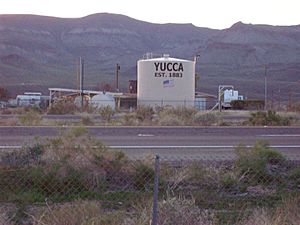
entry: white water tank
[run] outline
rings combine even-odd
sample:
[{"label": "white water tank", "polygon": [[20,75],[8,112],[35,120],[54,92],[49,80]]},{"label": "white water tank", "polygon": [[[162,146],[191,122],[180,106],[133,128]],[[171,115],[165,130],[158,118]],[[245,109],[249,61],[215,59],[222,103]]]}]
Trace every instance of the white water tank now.
[{"label": "white water tank", "polygon": [[171,58],[167,55],[165,55],[161,58],[142,59],[137,62],[138,78],[137,97],[138,105],[163,106],[180,106],[193,107],[195,99],[195,62],[193,61]]},{"label": "white water tank", "polygon": [[99,108],[109,106],[113,109],[115,109],[115,101],[114,97],[110,94],[106,93],[100,93],[102,94],[98,94],[92,97],[90,101],[91,106],[96,107],[94,108]]}]

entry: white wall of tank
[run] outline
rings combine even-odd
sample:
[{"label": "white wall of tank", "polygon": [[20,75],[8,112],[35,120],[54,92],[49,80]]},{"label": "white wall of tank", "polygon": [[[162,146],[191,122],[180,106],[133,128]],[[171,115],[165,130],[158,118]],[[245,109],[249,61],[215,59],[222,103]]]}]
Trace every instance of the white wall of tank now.
[{"label": "white wall of tank", "polygon": [[113,96],[109,94],[105,93],[101,94],[99,94],[92,97],[90,101],[90,105],[94,107],[94,108],[98,108],[110,106],[113,109],[115,109],[115,100]]},{"label": "white wall of tank", "polygon": [[[113,109],[115,109],[115,101],[114,97],[110,94],[106,93],[100,93],[96,95],[95,95],[92,97],[86,96],[88,95],[83,96],[83,99],[82,98],[81,96],[77,96],[74,100],[74,104],[80,109],[82,102],[84,107],[85,106],[89,105],[93,107],[98,109],[102,107],[106,107],[109,106]],[[83,100],[83,102],[81,101]]]},{"label": "white wall of tank", "polygon": [[137,94],[138,105],[148,105],[153,106],[168,105],[177,106],[181,105],[193,107],[195,99],[195,62],[193,61],[171,58],[168,55],[161,58],[143,59],[138,61],[137,64],[138,81]]}]

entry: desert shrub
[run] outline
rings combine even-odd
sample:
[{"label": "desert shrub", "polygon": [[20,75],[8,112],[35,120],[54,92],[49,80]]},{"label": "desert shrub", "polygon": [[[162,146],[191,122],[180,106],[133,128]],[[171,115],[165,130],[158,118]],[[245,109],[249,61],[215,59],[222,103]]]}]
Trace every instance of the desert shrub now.
[{"label": "desert shrub", "polygon": [[35,110],[38,108],[34,107],[18,107],[14,108],[7,108],[1,109],[1,114],[17,115],[23,114],[25,113],[29,111],[27,110]]},{"label": "desert shrub", "polygon": [[172,175],[172,173],[168,175],[168,187],[171,192],[175,192],[179,190],[180,190],[182,184],[188,184],[193,185],[204,188],[205,189],[214,189],[220,186],[221,180],[225,171],[221,165],[220,168],[219,168],[209,165],[202,165],[204,164],[198,162],[194,162],[181,168],[175,169]]},{"label": "desert shrub", "polygon": [[30,146],[25,146],[19,151],[6,152],[1,155],[1,165],[7,167],[21,167],[27,165],[36,164],[40,163],[42,154],[43,154],[44,149],[44,145],[38,142],[36,142],[36,143]]},{"label": "desert shrub", "polygon": [[172,115],[165,115],[161,117],[158,122],[160,124],[158,125],[165,126],[181,126],[185,125],[183,120],[179,119],[181,118],[175,117]]},{"label": "desert shrub", "polygon": [[114,151],[109,151],[107,147],[102,143],[96,140],[91,138],[88,133],[86,128],[82,127],[76,127],[69,130],[62,131],[59,137],[48,139],[45,144],[46,146],[45,151],[43,155],[43,160],[47,163],[60,162],[64,162],[65,166],[69,165],[73,168],[82,169],[86,168],[91,169],[95,168],[95,159],[101,157],[105,159],[111,155]]},{"label": "desert shrub", "polygon": [[289,178],[293,180],[299,180],[300,182],[300,167],[297,167],[293,169],[289,172]]},{"label": "desert shrub", "polygon": [[232,109],[237,110],[262,110],[264,106],[264,101],[260,100],[234,100],[230,102]]},{"label": "desert shrub", "polygon": [[204,126],[208,126],[213,125],[218,123],[219,119],[217,115],[213,113],[206,113],[204,114],[199,112],[195,114],[193,119],[195,124],[198,125]]},{"label": "desert shrub", "polygon": [[92,118],[88,115],[85,115],[81,117],[81,124],[85,126],[90,126],[94,125],[94,122]]},{"label": "desert shrub", "polygon": [[53,103],[52,103],[50,108],[49,108],[47,113],[50,114],[58,115],[69,114],[74,114],[77,110],[77,108],[74,102],[68,101],[58,101]]},{"label": "desert shrub", "polygon": [[63,204],[53,207],[42,210],[36,211],[32,215],[30,214],[33,219],[33,225],[44,225],[42,224],[53,225],[70,224],[74,225],[95,224],[110,224],[119,225],[123,224],[127,214],[123,211],[113,211],[109,212],[104,210],[99,202],[91,201],[86,201],[78,200],[72,202]]},{"label": "desert shrub", "polygon": [[233,190],[235,186],[239,185],[238,184],[238,180],[235,174],[233,173],[225,173],[225,174],[221,176],[220,184],[223,189]]},{"label": "desert shrub", "polygon": [[235,148],[235,152],[237,155],[237,160],[235,161],[235,165],[239,175],[247,182],[254,183],[262,183],[266,182],[273,181],[273,178],[278,174],[274,174],[268,169],[268,165],[282,165],[285,161],[285,157],[279,152],[270,148],[268,143],[264,141],[257,141],[252,148],[248,148],[242,145]]},{"label": "desert shrub", "polygon": [[253,224],[258,225],[262,225],[285,224],[300,224],[299,209],[300,211],[300,200],[299,196],[288,196],[282,200],[282,204],[273,209],[263,208],[258,208],[252,211],[254,212],[249,216],[241,215],[240,217],[240,221],[237,225],[251,225]]},{"label": "desert shrub", "polygon": [[47,198],[51,198],[52,201],[59,201],[72,199],[79,195],[82,191],[89,191],[88,186],[85,181],[84,172],[75,170],[69,167],[62,174],[60,169],[63,165],[57,164],[52,166],[44,167],[41,165],[33,166],[20,170],[13,171],[11,170],[1,171],[0,176],[5,183],[1,190],[0,199],[4,201],[18,202],[24,204],[31,204],[37,202],[43,202]]},{"label": "desert shrub", "polygon": [[246,105],[246,101],[242,100],[232,100],[230,103],[232,109],[235,110],[241,110],[246,109],[247,103]]},{"label": "desert shrub", "polygon": [[[180,197],[175,197],[167,196],[158,203],[159,210],[158,219],[158,224],[165,224],[180,225],[184,224],[191,225],[189,224],[198,225],[210,225],[215,224],[213,221],[213,217],[206,211],[200,209],[196,204],[194,198]],[[151,217],[152,203],[150,199],[147,203],[142,202],[142,204],[137,204],[133,206],[134,209],[137,213],[128,220],[128,224],[131,225],[139,224],[142,225],[147,225],[151,222]]]},{"label": "desert shrub", "polygon": [[168,113],[178,116],[176,117],[180,117],[184,119],[185,121],[185,119],[189,119],[193,117],[197,112],[198,111],[194,108],[189,108],[181,106],[177,106],[179,107],[171,108],[166,108],[166,113]]},{"label": "desert shrub", "polygon": [[10,108],[0,108],[0,114],[5,115],[9,115],[13,114],[13,110]]},{"label": "desert shrub", "polygon": [[295,187],[299,187],[300,183],[300,167],[296,167],[289,171],[288,176],[288,178],[291,184]]},{"label": "desert shrub", "polygon": [[185,180],[189,182],[196,183],[207,184],[209,183],[207,179],[209,176],[210,178],[209,171],[208,173],[209,168],[205,167],[201,164],[197,163],[193,163],[185,168],[187,173],[186,178]]},{"label": "desert shrub", "polygon": [[104,185],[108,182],[112,184],[119,184],[121,180],[124,184],[124,177],[126,174],[121,170],[126,168],[126,155],[122,152],[108,150],[106,146],[101,143],[90,138],[85,128],[81,127],[77,127],[65,133],[62,133],[59,137],[43,140],[43,145],[35,145],[31,147],[26,147],[26,152],[21,154],[11,153],[1,159],[0,179],[5,182],[0,182],[0,199],[4,198],[8,198],[8,202],[14,200],[23,201],[25,193],[35,193],[43,199],[48,197],[55,201],[61,201],[73,199],[86,193],[95,194],[95,190],[102,190]]},{"label": "desert shrub", "polygon": [[289,111],[300,112],[300,103],[293,102],[295,103],[292,104],[288,107]]},{"label": "desert shrub", "polygon": [[193,125],[193,118],[194,116],[197,112],[197,110],[193,108],[189,108],[181,106],[177,106],[179,107],[166,107],[162,109],[159,110],[158,115],[159,124],[172,125],[171,122],[178,123],[173,125]]},{"label": "desert shrub", "polygon": [[0,126],[15,126],[20,125],[19,119],[15,118],[9,118],[7,119],[0,119]]},{"label": "desert shrub", "polygon": [[143,122],[147,120],[148,121],[152,121],[154,114],[155,113],[152,107],[150,106],[138,106],[136,110],[136,115],[137,119],[141,122]]},{"label": "desert shrub", "polygon": [[134,174],[133,178],[134,182],[134,186],[139,190],[152,190],[153,188],[154,177],[155,175],[154,169],[153,169],[146,165],[141,163],[138,163],[140,164],[136,165]]},{"label": "desert shrub", "polygon": [[138,125],[139,122],[135,113],[127,113],[123,115],[122,118],[122,122],[121,120],[122,125],[129,126],[134,126]]},{"label": "desert shrub", "polygon": [[85,181],[85,172],[77,170],[69,166],[64,166],[63,163],[58,163],[47,167],[47,168],[39,166],[29,169],[24,177],[26,180],[23,190],[33,190],[38,193],[53,200],[58,201],[71,199],[75,196],[84,191],[88,191],[89,188]]},{"label": "desert shrub", "polygon": [[99,109],[99,113],[101,117],[101,118],[103,121],[110,122],[112,117],[115,113],[115,110],[110,106],[101,106]]},{"label": "desert shrub", "polygon": [[274,111],[270,111],[270,110],[267,112],[261,111],[253,113],[251,113],[251,116],[248,121],[250,125],[254,125],[273,126],[286,126],[290,125],[291,121],[291,118],[287,118],[279,115]]},{"label": "desert shrub", "polygon": [[25,113],[21,115],[18,116],[19,120],[22,125],[26,125],[31,126],[40,125],[42,120],[42,117],[39,111],[32,108],[33,109],[27,108],[29,109],[25,110]]}]

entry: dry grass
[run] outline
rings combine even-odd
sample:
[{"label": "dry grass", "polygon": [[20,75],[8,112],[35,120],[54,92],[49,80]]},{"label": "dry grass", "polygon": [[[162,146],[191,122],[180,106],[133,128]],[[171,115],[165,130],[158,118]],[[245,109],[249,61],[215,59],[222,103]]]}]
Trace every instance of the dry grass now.
[{"label": "dry grass", "polygon": [[288,225],[295,225],[300,224],[300,197],[296,198],[289,198],[285,200],[283,204],[275,209],[276,210],[264,209],[256,209],[251,216],[240,223],[240,225],[254,225],[252,224],[259,225],[283,225],[287,224]]},{"label": "dry grass", "polygon": [[[67,132],[62,133],[60,137],[47,140],[45,145],[44,150],[42,157],[42,161],[50,165],[54,164],[58,162],[64,162],[64,166],[69,166],[74,169],[79,170],[99,171],[99,165],[103,170],[106,166],[112,169],[109,164],[113,161],[117,161],[121,163],[121,161],[125,159],[125,155],[121,152],[109,150],[104,144],[91,138],[88,134],[86,128],[82,127],[76,127]],[[106,163],[108,165],[103,165]]]},{"label": "dry grass", "polygon": [[33,221],[33,225],[92,225],[90,224],[97,225],[121,225],[125,219],[126,214],[122,211],[106,211],[102,209],[100,204],[95,201],[74,201],[76,202],[67,203],[45,208],[39,212],[31,216]]},{"label": "dry grass", "polygon": [[[158,224],[187,225],[212,225],[213,223],[210,215],[206,212],[200,209],[195,205],[195,199],[190,199],[183,197],[167,197],[167,198],[159,202],[159,211]],[[135,224],[144,225],[148,225],[151,223],[152,209],[153,205],[152,204],[152,200],[148,200],[148,203],[142,200],[140,204],[134,206],[135,211],[138,214],[132,215],[131,219],[127,220],[126,225],[137,225]]]},{"label": "dry grass", "polygon": [[0,209],[0,224],[3,225],[13,225],[14,223],[13,224],[12,219],[14,216],[14,212],[16,211],[16,207],[10,204],[1,204]]},{"label": "dry grass", "polygon": [[0,119],[0,126],[16,126],[20,124],[18,119],[16,118],[9,118],[7,119]]},{"label": "dry grass", "polygon": [[160,125],[171,126],[189,125],[193,125],[194,124],[193,119],[195,115],[197,112],[197,110],[193,108],[181,107],[166,107],[158,111],[158,122]]}]

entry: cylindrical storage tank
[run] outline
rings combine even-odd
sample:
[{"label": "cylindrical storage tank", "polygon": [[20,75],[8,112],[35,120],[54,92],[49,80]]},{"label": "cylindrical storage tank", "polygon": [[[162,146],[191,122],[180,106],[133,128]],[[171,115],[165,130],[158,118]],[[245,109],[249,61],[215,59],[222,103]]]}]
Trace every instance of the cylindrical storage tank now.
[{"label": "cylindrical storage tank", "polygon": [[195,62],[193,61],[171,58],[165,56],[161,58],[145,59],[139,60],[137,64],[138,81],[137,84],[137,95],[138,105],[163,106],[179,106],[194,107],[195,95]]},{"label": "cylindrical storage tank", "polygon": [[90,101],[91,106],[96,107],[94,108],[99,108],[109,106],[113,109],[115,109],[115,100],[113,96],[110,94],[104,93],[102,94],[98,94],[92,97]]}]

